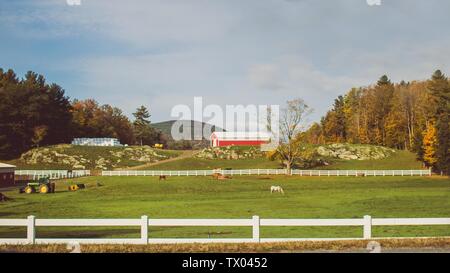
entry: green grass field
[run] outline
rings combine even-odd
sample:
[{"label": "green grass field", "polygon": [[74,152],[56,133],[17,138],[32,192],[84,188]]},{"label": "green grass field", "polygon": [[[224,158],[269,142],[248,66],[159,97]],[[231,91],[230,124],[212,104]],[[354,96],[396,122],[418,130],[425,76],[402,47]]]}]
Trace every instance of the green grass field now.
[{"label": "green grass field", "polygon": [[[67,187],[70,182],[64,181],[58,182],[57,193],[46,195],[39,194],[22,195],[14,191],[4,193],[13,200],[0,203],[0,218],[23,218],[30,214],[42,218],[139,218],[142,214],[155,218],[249,218],[253,215],[258,215],[263,218],[360,218],[367,214],[376,217],[450,217],[450,179],[441,177],[337,177],[236,176],[229,180],[220,182],[209,177],[169,177],[167,181],[161,183],[157,177],[89,177],[75,180],[87,184],[87,189],[76,192],[68,192]],[[162,227],[150,229],[150,237],[213,237],[251,237],[251,228],[227,227]],[[306,228],[286,227],[261,228],[262,237],[362,237],[362,227],[310,227]],[[109,228],[63,228],[42,227],[37,230],[38,237],[139,237],[139,227]],[[374,227],[374,236],[450,236],[450,228],[446,226],[426,227]],[[0,237],[25,237],[25,229],[1,227]],[[280,185],[287,191],[285,195],[270,194],[269,189],[271,185]],[[95,182],[100,182],[105,186],[97,187]]]},{"label": "green grass field", "polygon": [[218,168],[247,169],[254,169],[258,168],[263,169],[271,169],[282,168],[282,165],[277,161],[271,161],[265,158],[247,159],[230,160],[222,159],[204,159],[196,158],[190,157],[192,158],[186,158],[170,162],[158,164],[147,168],[143,168],[141,169],[154,170],[206,170]]}]

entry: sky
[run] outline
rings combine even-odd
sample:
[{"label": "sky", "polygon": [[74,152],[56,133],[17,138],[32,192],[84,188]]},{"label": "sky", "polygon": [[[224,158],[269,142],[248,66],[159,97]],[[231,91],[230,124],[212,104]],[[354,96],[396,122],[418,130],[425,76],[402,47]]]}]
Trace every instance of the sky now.
[{"label": "sky", "polygon": [[315,111],[309,118],[316,122],[329,109],[337,96],[344,94],[352,87],[366,86],[374,83],[385,73],[395,82],[428,79],[437,68],[450,75],[450,0],[382,0],[380,5],[369,5],[367,0],[129,0],[81,0],[81,5],[68,5],[66,0],[0,0],[0,69],[14,69],[21,78],[28,69],[44,75],[50,81],[62,86],[70,98],[93,98],[102,104],[106,103],[119,107],[131,118],[131,114],[140,104],[150,108],[152,123],[171,119],[171,108],[178,104],[193,105],[194,96],[202,97],[204,104],[233,105],[264,104],[271,105],[275,104],[284,105],[287,100],[302,98]]}]

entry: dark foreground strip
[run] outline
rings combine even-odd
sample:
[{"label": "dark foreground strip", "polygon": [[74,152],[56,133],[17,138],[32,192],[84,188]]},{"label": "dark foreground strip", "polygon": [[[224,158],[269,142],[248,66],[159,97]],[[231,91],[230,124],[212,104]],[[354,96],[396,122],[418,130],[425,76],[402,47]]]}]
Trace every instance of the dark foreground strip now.
[{"label": "dark foreground strip", "polygon": [[127,273],[136,272],[334,272],[338,270],[361,272],[371,271],[385,272],[395,270],[402,272],[412,269],[418,272],[432,272],[432,268],[438,268],[445,265],[450,257],[449,254],[367,254],[348,253],[282,254],[268,254],[264,253],[252,254],[217,254],[211,253],[189,254],[180,253],[174,254],[145,254],[141,253],[133,254],[18,254],[0,254],[0,261],[22,271],[29,269],[34,271],[37,265],[44,264],[45,272],[104,272],[108,270]]}]

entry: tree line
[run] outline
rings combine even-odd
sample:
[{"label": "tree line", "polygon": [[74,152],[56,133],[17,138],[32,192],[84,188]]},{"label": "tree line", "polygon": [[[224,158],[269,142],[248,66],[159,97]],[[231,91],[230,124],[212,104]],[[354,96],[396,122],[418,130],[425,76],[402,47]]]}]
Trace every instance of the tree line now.
[{"label": "tree line", "polygon": [[135,120],[131,121],[120,109],[107,104],[101,105],[93,99],[81,100],[70,100],[62,87],[56,84],[48,84],[43,76],[30,71],[21,80],[12,69],[7,71],[0,69],[0,158],[5,159],[15,158],[23,152],[40,145],[48,145],[62,143],[70,143],[74,137],[116,137],[124,144],[152,145],[156,143],[167,143],[167,137],[150,125],[150,114],[147,108],[143,106],[139,107],[134,114]]},{"label": "tree line", "polygon": [[319,123],[315,123],[305,132],[300,135],[306,143],[319,144],[342,142],[380,145],[393,148],[409,150],[417,153],[419,160],[423,161],[425,165],[432,168],[436,171],[442,171],[449,174],[450,166],[450,136],[449,125],[450,103],[450,80],[438,69],[429,80],[419,81],[394,83],[385,75],[381,77],[375,85],[351,89],[346,94],[335,99],[332,109],[328,111]]}]

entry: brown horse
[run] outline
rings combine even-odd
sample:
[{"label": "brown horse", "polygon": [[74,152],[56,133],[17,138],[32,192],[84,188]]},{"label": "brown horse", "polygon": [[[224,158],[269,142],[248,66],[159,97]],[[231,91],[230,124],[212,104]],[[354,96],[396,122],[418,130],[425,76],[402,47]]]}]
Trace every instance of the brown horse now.
[{"label": "brown horse", "polygon": [[164,180],[166,180],[166,178],[167,180],[166,175],[160,175],[159,177],[159,181]]}]

